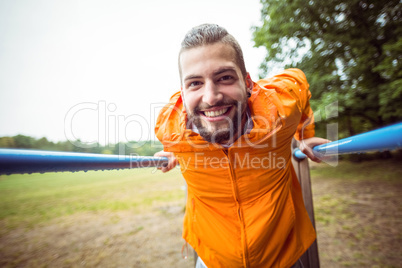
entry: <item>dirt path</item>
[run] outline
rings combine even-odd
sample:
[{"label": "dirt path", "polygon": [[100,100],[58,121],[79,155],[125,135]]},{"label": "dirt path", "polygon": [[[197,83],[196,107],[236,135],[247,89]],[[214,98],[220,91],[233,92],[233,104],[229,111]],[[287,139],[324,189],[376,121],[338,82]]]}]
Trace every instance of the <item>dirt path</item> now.
[{"label": "dirt path", "polygon": [[133,215],[129,213],[91,214],[84,214],[65,217],[46,225],[37,227],[31,230],[17,229],[0,238],[0,267],[184,267],[193,267],[193,256],[186,260],[182,259],[181,252],[183,241],[181,237],[183,205],[171,204],[165,207],[161,207],[142,215]]}]

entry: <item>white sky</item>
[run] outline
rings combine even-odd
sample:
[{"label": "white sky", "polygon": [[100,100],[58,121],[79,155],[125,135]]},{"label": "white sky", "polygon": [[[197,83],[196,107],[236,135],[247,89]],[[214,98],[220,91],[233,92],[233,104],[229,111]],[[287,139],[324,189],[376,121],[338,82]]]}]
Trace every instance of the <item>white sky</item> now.
[{"label": "white sky", "polygon": [[172,94],[180,88],[177,66],[177,56],[183,36],[191,27],[204,23],[216,23],[226,28],[239,42],[243,49],[247,68],[254,80],[258,79],[258,68],[265,54],[264,49],[253,48],[251,26],[260,24],[260,5],[258,0],[197,0],[166,0],[119,0],[115,1],[85,0],[54,1],[0,0],[0,136],[28,135],[37,138],[46,137],[54,142],[78,138],[86,142],[114,143],[118,141],[154,139],[153,131],[156,114],[162,104],[167,102]]}]

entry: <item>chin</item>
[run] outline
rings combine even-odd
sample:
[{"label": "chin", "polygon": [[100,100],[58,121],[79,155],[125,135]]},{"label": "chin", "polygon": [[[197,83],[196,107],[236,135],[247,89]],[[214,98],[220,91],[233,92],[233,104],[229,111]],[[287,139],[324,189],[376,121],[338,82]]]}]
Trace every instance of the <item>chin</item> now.
[{"label": "chin", "polygon": [[231,138],[230,132],[228,131],[224,133],[213,133],[209,132],[205,133],[200,132],[200,134],[204,139],[205,140],[211,143],[219,143],[217,144],[227,143]]}]

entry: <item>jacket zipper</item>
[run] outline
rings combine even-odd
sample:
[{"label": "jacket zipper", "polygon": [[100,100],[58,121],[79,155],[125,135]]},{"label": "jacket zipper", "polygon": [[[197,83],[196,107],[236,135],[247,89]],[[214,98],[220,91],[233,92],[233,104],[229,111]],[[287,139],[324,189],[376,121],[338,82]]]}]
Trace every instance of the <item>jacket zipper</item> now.
[{"label": "jacket zipper", "polygon": [[245,223],[243,217],[240,203],[239,198],[239,194],[237,185],[235,177],[234,171],[229,154],[228,149],[223,150],[228,160],[230,175],[232,181],[236,204],[237,204],[237,211],[239,218],[241,226],[241,231],[244,238],[243,241],[243,251],[245,263],[246,268],[250,267],[249,263],[248,254],[248,250],[246,238],[245,227]]}]

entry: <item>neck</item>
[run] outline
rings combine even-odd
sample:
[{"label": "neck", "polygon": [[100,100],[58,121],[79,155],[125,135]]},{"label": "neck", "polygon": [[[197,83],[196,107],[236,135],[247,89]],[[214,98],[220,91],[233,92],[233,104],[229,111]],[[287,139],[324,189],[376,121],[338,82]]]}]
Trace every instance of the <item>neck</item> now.
[{"label": "neck", "polygon": [[234,133],[233,134],[233,135],[229,140],[221,142],[221,145],[225,146],[229,146],[232,144],[240,137],[245,133],[246,125],[248,117],[247,114],[247,107],[246,109],[242,114],[241,120],[236,132]]}]

